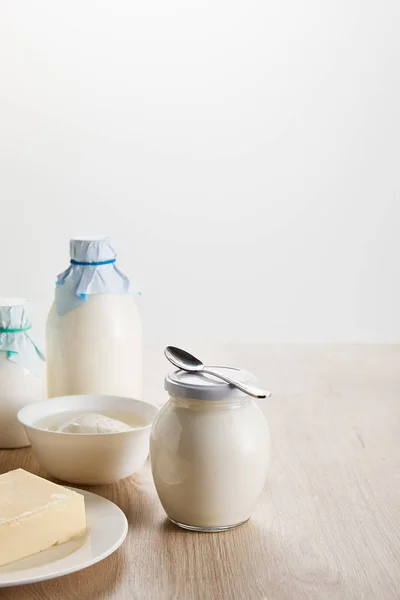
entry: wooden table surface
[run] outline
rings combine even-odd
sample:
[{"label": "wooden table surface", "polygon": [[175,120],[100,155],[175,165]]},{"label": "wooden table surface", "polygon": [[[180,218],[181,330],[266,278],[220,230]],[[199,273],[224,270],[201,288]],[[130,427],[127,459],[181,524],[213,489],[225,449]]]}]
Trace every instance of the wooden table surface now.
[{"label": "wooden table surface", "polygon": [[[249,346],[194,348],[211,363],[228,363],[252,370],[260,376],[260,382],[273,391],[273,398],[263,404],[271,430],[273,456],[268,484],[252,519],[245,525],[229,532],[214,534],[193,533],[180,530],[167,521],[156,495],[148,465],[138,474],[117,484],[89,489],[110,499],[120,506],[129,519],[129,534],[123,546],[113,555],[86,570],[51,581],[0,590],[0,598],[7,600],[65,600],[70,599],[167,600],[306,600],[398,600],[400,596],[400,346]],[[163,400],[162,378],[167,367],[162,357],[148,349],[146,359],[146,399],[157,403]],[[19,467],[43,475],[29,449],[0,451],[0,473]]]}]

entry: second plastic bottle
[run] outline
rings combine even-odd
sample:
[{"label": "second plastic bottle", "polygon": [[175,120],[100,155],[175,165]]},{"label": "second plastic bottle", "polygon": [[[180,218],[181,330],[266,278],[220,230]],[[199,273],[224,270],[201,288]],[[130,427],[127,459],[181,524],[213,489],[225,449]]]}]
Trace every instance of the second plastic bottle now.
[{"label": "second plastic bottle", "polygon": [[141,321],[128,278],[116,268],[116,254],[110,238],[94,239],[71,239],[70,246],[71,266],[58,277],[54,302],[49,315],[46,328],[48,397],[79,394],[102,394],[126,396],[140,399],[142,395],[142,330]]}]

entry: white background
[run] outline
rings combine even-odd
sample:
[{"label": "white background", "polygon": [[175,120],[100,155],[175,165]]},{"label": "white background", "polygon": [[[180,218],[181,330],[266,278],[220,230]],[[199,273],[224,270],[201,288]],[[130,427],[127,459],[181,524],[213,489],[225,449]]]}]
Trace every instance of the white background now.
[{"label": "white background", "polygon": [[73,235],[111,234],[118,242],[119,266],[140,284],[144,294],[140,300],[147,342],[156,344],[207,341],[400,342],[399,224],[400,130],[400,25],[398,0],[208,0],[67,0],[2,0],[0,7],[0,107],[1,295],[26,295],[34,301],[40,338],[56,275],[68,265],[68,240]]}]

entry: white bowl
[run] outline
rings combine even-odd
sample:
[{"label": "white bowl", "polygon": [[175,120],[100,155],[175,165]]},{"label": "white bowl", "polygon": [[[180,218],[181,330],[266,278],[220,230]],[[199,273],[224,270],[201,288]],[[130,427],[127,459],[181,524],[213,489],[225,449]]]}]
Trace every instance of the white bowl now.
[{"label": "white bowl", "polygon": [[[158,411],[157,406],[138,400],[116,396],[90,395],[74,395],[55,398],[28,405],[19,411],[17,417],[25,429],[39,464],[53,477],[71,483],[92,485],[105,484],[130,476],[141,468],[149,454],[149,440],[151,425]],[[149,424],[139,428],[117,433],[91,434],[66,433],[46,430],[36,424],[49,416],[71,411],[94,412],[111,411],[137,414],[148,420]]]}]

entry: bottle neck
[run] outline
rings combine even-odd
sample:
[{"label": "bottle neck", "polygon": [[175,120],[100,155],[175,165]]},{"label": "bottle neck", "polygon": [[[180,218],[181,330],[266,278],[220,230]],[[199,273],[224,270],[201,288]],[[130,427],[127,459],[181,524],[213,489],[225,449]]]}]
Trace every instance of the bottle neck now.
[{"label": "bottle neck", "polygon": [[71,265],[80,266],[100,267],[99,266],[114,264],[116,262],[116,258],[108,260],[91,262],[84,261],[80,261],[73,259],[69,260]]},{"label": "bottle neck", "polygon": [[0,333],[19,333],[28,331],[33,328],[32,327],[30,324],[29,326],[23,327],[22,328],[18,327],[15,328],[11,327],[1,327],[0,325]]}]

